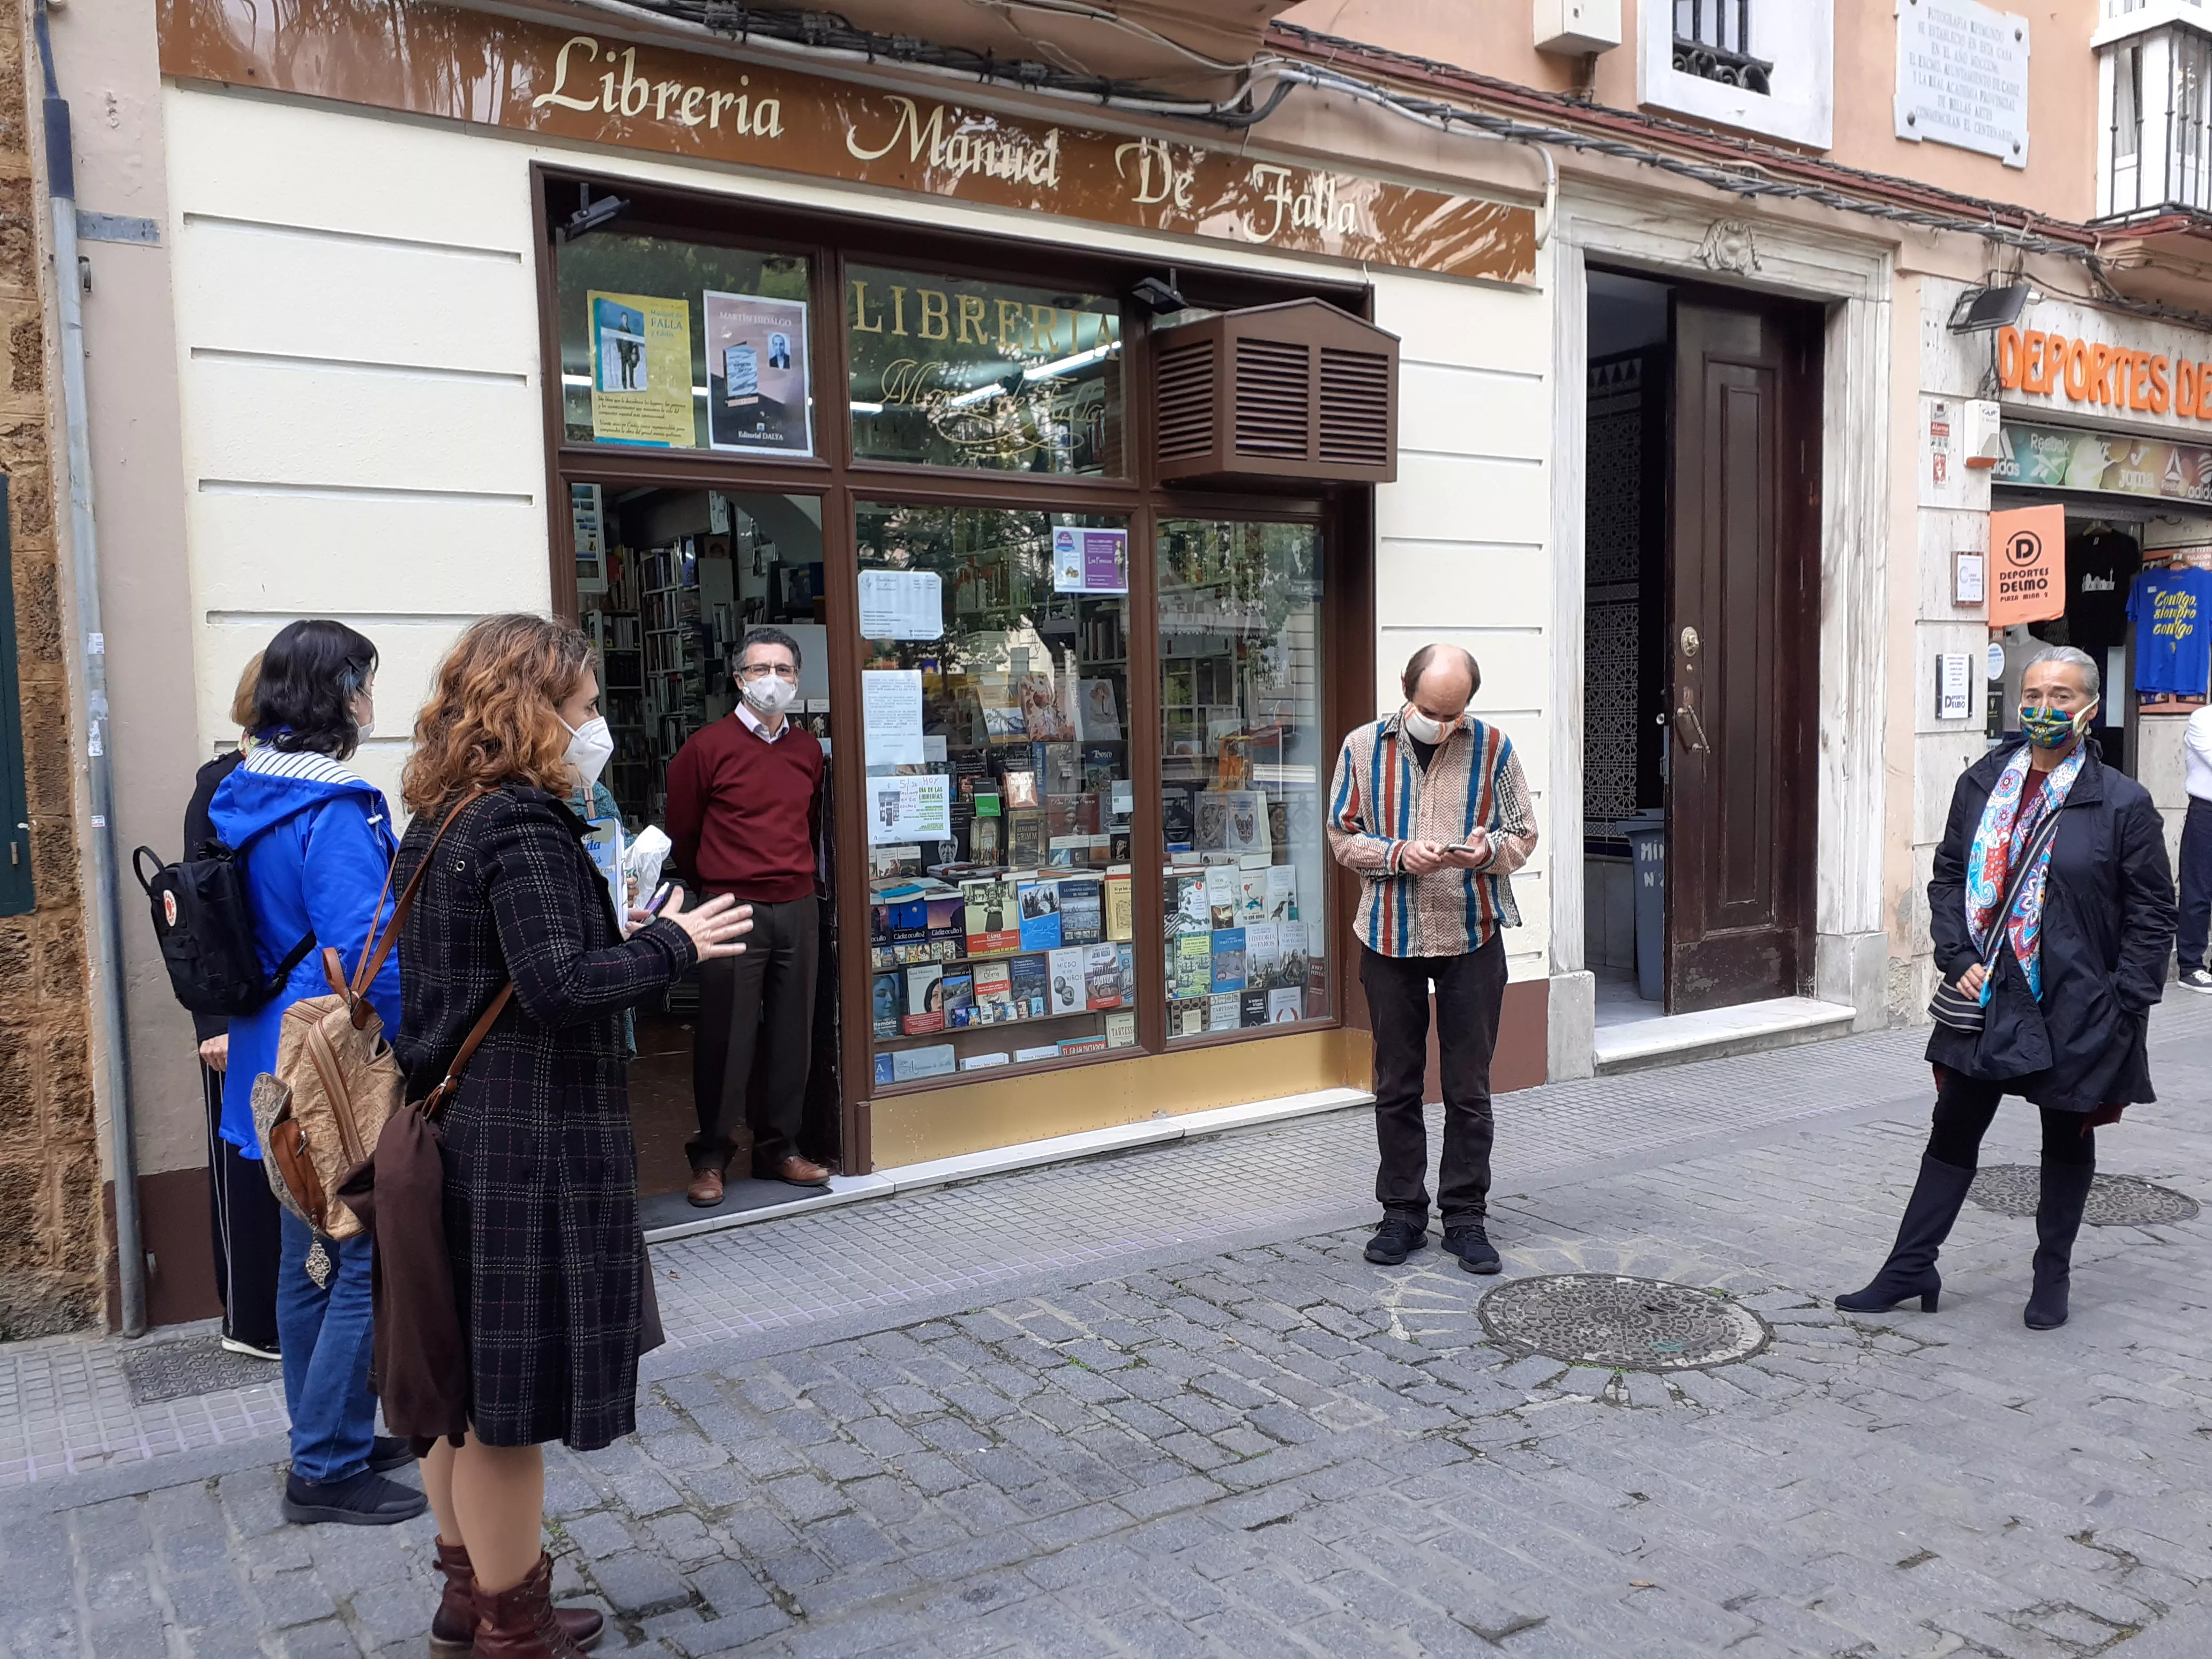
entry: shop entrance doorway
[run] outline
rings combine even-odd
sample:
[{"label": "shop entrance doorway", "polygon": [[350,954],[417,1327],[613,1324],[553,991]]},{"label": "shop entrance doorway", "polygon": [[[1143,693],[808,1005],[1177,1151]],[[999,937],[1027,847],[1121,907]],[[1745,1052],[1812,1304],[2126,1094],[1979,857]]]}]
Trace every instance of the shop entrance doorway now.
[{"label": "shop entrance doorway", "polygon": [[1802,994],[1812,978],[1813,842],[1816,796],[1811,721],[1817,682],[1819,311],[1809,306],[1595,271],[1590,276],[1586,628],[1585,844],[1589,960],[1598,975],[1601,1024]]},{"label": "shop entrance doorway", "polygon": [[[604,713],[616,744],[594,816],[604,818],[610,800],[627,836],[665,822],[669,765],[687,739],[736,708],[731,669],[747,629],[770,623],[799,641],[801,670],[793,739],[830,744],[828,614],[823,574],[822,500],[816,496],[608,483],[571,484],[580,623],[601,654]],[[683,1199],[690,1172],[685,1144],[697,1131],[692,1071],[700,1000],[696,977],[673,986],[662,1004],[636,1010],[630,1094],[644,1219],[649,1228],[790,1200],[797,1191],[780,1182],[749,1181],[750,1146],[738,1146],[723,1205],[702,1212]],[[826,770],[822,857],[825,884],[812,1054],[800,1148],[809,1157],[836,1167],[840,1137],[834,795]]]}]

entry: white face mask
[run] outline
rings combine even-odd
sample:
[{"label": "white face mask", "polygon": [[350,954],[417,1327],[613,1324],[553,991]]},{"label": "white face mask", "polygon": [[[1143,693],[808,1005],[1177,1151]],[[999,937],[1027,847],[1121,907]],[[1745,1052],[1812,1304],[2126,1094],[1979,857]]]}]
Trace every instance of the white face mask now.
[{"label": "white face mask", "polygon": [[374,729],[374,720],[371,719],[358,723],[356,728],[356,742],[366,741],[373,735]]},{"label": "white face mask", "polygon": [[614,751],[614,743],[605,718],[594,716],[580,727],[569,727],[573,738],[565,753],[568,763],[581,776],[585,790],[592,789]]},{"label": "white face mask", "polygon": [[797,698],[797,686],[792,682],[772,674],[753,680],[742,682],[744,699],[757,712],[764,715],[778,714],[788,708]]},{"label": "white face mask", "polygon": [[1438,744],[1461,725],[1462,717],[1455,718],[1449,724],[1442,723],[1427,715],[1416,707],[1408,704],[1402,717],[1402,725],[1408,735],[1417,741],[1427,744]]}]

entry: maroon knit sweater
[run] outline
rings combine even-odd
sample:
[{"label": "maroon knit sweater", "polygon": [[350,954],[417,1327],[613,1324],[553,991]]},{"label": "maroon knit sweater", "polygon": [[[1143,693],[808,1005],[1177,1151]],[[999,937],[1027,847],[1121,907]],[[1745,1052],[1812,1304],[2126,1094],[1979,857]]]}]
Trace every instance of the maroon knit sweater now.
[{"label": "maroon knit sweater", "polygon": [[823,758],[819,742],[808,731],[787,724],[775,742],[765,740],[733,713],[694,734],[669,764],[666,824],[677,866],[708,893],[727,892],[748,902],[782,902],[806,896],[816,890]]}]

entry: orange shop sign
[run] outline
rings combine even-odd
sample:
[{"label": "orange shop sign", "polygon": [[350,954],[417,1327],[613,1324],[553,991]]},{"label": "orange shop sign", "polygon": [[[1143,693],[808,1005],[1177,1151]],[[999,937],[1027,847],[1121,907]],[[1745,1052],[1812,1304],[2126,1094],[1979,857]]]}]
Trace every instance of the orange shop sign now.
[{"label": "orange shop sign", "polygon": [[2053,331],[2004,327],[1996,332],[1998,379],[2005,389],[2120,409],[2212,422],[2212,360],[2179,358]]},{"label": "orange shop sign", "polygon": [[1988,625],[1994,629],[2057,617],[2065,613],[2067,590],[2064,565],[2065,508],[2056,504],[1992,513],[1990,516],[1989,596]]}]

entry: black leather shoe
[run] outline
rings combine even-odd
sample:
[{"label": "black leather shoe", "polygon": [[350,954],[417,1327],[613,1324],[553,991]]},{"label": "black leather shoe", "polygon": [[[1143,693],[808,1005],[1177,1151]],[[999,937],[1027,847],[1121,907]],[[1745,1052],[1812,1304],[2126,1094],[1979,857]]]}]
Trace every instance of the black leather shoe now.
[{"label": "black leather shoe", "polygon": [[1499,1254],[1488,1240],[1486,1229],[1481,1222],[1472,1222],[1446,1228],[1443,1249],[1448,1253],[1459,1258],[1464,1271],[1480,1274],[1494,1274],[1500,1272],[1502,1265]]},{"label": "black leather shoe", "polygon": [[367,1467],[373,1473],[382,1474],[410,1466],[416,1462],[409,1440],[399,1437],[380,1435],[374,1437]]},{"label": "black leather shoe", "polygon": [[1383,1220],[1365,1248],[1364,1257],[1369,1262],[1394,1266],[1403,1262],[1410,1253],[1423,1247],[1426,1241],[1425,1230],[1400,1218],[1389,1217]]},{"label": "black leather shoe", "polygon": [[282,1509],[286,1520],[301,1524],[331,1523],[380,1527],[403,1522],[422,1514],[428,1506],[423,1492],[366,1468],[361,1474],[342,1480],[312,1482],[295,1475],[289,1475]]}]

